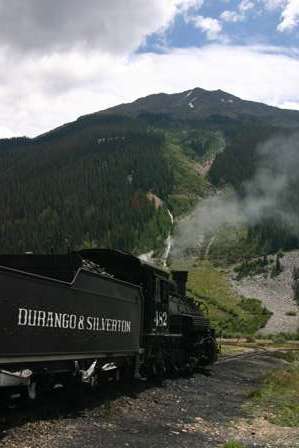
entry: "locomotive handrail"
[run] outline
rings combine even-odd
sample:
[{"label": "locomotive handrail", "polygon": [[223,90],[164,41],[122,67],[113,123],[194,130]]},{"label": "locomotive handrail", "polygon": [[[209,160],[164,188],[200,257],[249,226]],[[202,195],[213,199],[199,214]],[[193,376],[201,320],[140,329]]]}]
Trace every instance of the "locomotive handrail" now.
[{"label": "locomotive handrail", "polygon": [[31,272],[12,268],[8,266],[0,265],[0,270],[11,272],[21,275],[26,275],[37,279],[49,281],[70,287],[74,286],[75,282],[76,282],[77,278],[81,272],[86,272],[91,275],[96,276],[114,281],[115,283],[122,284],[134,287],[137,289],[141,289],[140,286],[117,278],[108,276],[104,274],[92,272],[85,269],[85,268],[81,267],[77,270],[71,282],[66,281],[58,279],[54,277],[45,276]]}]

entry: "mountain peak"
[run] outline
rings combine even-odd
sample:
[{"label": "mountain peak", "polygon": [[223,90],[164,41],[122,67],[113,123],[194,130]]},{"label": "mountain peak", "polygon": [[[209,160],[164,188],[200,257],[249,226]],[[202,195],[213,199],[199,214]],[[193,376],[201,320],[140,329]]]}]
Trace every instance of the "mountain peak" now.
[{"label": "mountain peak", "polygon": [[222,117],[226,119],[243,120],[241,119],[262,120],[272,125],[277,125],[290,127],[299,126],[299,111],[284,110],[256,102],[244,100],[220,89],[209,91],[196,86],[195,88],[178,93],[168,94],[161,92],[140,98],[133,102],[113,107],[97,113],[104,114],[115,114],[136,117],[147,115],[167,116],[174,120],[200,120],[212,119],[212,117]]},{"label": "mountain peak", "polygon": [[130,119],[150,117],[158,127],[161,119],[181,122],[191,120],[194,122],[198,121],[198,126],[202,122],[208,120],[208,125],[215,126],[219,121],[224,122],[228,120],[237,120],[237,122],[244,120],[261,121],[268,125],[297,128],[299,127],[299,111],[291,110],[284,110],[261,103],[244,100],[220,89],[210,91],[197,87],[178,93],[171,94],[162,92],[152,94],[138,99],[130,103],[125,103],[103,110],[91,114],[80,116],[74,123],[68,123],[46,133],[38,137],[43,137],[52,136],[77,126],[79,122],[91,120],[104,116],[112,118],[126,120]]}]

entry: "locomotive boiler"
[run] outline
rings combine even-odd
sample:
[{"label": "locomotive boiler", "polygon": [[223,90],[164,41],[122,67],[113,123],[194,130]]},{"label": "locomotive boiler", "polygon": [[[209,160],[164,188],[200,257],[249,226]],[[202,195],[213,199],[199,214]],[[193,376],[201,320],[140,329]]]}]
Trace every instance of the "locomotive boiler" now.
[{"label": "locomotive boiler", "polygon": [[186,296],[187,273],[183,271],[170,273],[146,263],[128,253],[107,249],[91,249],[60,255],[0,255],[0,388],[11,391],[17,388],[27,389],[30,397],[34,398],[38,389],[53,387],[58,382],[67,386],[77,382],[98,383],[107,372],[112,373],[118,378],[162,376],[214,363],[217,355],[217,347],[214,334],[207,319],[191,299]]}]

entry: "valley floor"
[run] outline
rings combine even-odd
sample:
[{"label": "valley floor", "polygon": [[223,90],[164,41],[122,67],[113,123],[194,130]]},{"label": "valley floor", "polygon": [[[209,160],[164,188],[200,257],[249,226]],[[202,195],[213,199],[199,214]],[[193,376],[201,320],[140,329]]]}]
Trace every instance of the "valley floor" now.
[{"label": "valley floor", "polygon": [[232,279],[232,284],[238,294],[249,298],[254,297],[262,301],[266,308],[273,313],[266,325],[259,333],[264,335],[282,333],[295,333],[299,327],[299,307],[296,303],[293,297],[292,282],[292,273],[294,266],[299,266],[299,251],[297,250],[285,254],[281,261],[282,271],[277,277],[271,278],[269,274],[266,278],[263,274],[253,276],[245,277],[238,281]]}]

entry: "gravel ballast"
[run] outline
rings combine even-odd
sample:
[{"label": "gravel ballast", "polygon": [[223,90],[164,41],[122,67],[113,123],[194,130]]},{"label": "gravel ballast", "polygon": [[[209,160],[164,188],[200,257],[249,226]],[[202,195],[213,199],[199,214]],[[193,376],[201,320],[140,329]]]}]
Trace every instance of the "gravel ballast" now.
[{"label": "gravel ballast", "polygon": [[243,407],[251,392],[257,388],[264,374],[274,368],[283,366],[285,362],[268,353],[258,352],[243,355],[215,365],[210,375],[197,374],[192,377],[166,380],[162,386],[139,382],[129,386],[112,386],[85,393],[75,405],[70,404],[64,396],[53,396],[46,403],[34,404],[29,407],[2,412],[1,417],[2,427],[0,448],[43,448],[47,447],[60,448],[126,447],[139,448],[182,448],[186,447],[211,448],[221,447],[229,440],[240,440],[247,448],[280,448],[284,447],[293,448],[299,447],[299,433],[298,429],[272,427],[265,419],[247,415]]}]

